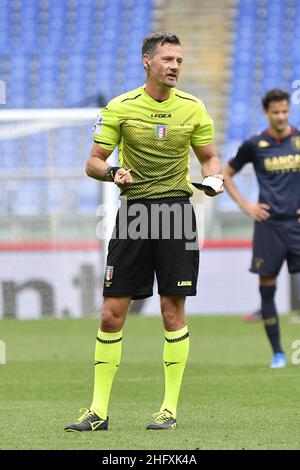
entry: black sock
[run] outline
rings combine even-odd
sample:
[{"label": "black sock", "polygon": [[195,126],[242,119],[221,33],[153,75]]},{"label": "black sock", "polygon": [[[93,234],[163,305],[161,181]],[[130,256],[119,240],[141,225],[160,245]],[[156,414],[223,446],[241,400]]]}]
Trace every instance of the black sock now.
[{"label": "black sock", "polygon": [[261,296],[261,312],[264,324],[265,330],[269,340],[274,353],[283,352],[281,347],[280,340],[280,336],[278,318],[274,298],[276,287],[270,286],[261,285],[259,288]]}]

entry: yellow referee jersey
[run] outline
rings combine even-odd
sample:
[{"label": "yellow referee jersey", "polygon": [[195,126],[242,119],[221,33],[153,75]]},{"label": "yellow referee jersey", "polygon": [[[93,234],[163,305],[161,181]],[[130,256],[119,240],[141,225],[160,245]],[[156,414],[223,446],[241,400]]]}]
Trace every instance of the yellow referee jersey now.
[{"label": "yellow referee jersey", "polygon": [[96,119],[94,126],[94,141],[102,147],[108,150],[113,150],[117,145],[119,149],[119,165],[126,169],[132,169],[133,184],[128,188],[122,191],[120,195],[130,199],[155,199],[165,197],[179,197],[192,195],[189,174],[190,146],[206,146],[212,141],[214,134],[213,122],[203,103],[192,95],[173,88],[169,98],[162,102],[155,101],[145,91],[143,86],[119,96],[110,101],[107,106]]}]

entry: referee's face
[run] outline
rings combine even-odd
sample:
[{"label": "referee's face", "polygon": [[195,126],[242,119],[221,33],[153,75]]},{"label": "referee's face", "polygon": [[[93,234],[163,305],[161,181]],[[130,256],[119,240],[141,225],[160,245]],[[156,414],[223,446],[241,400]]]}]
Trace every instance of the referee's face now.
[{"label": "referee's face", "polygon": [[154,82],[158,85],[163,86],[170,88],[175,87],[180,73],[182,62],[183,61],[181,48],[179,45],[175,45],[166,43],[163,45],[158,45],[154,54],[152,57],[148,57],[145,61],[148,73],[147,80]]},{"label": "referee's face", "polygon": [[288,125],[289,108],[289,104],[287,100],[280,101],[271,101],[267,110],[264,111],[269,121],[271,127],[278,132],[283,132]]}]

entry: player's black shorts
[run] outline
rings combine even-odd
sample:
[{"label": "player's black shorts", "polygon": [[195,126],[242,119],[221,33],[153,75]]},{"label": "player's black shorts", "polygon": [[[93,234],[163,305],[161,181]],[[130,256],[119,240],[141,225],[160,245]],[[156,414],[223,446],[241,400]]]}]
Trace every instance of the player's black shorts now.
[{"label": "player's black shorts", "polygon": [[300,272],[300,223],[295,219],[285,221],[271,220],[255,223],[253,243],[253,256],[250,271],[258,274],[263,277],[277,277],[284,261],[287,260],[288,269],[290,273]]},{"label": "player's black shorts", "polygon": [[129,296],[135,299],[141,299],[152,296],[153,290],[154,274],[156,274],[159,294],[167,296],[192,296],[196,295],[199,260],[199,253],[196,229],[196,222],[193,208],[188,198],[167,198],[158,200],[146,200],[122,201],[116,220],[114,234],[109,244],[103,292],[104,297],[114,297]]}]

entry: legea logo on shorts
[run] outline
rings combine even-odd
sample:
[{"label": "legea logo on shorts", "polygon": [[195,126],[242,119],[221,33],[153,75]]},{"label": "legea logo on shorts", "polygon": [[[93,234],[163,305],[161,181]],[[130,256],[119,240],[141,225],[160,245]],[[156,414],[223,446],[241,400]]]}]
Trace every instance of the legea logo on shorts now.
[{"label": "legea logo on shorts", "polygon": [[177,282],[177,286],[181,287],[188,286],[192,286],[192,281],[188,280],[182,280],[184,281],[179,281]]}]

